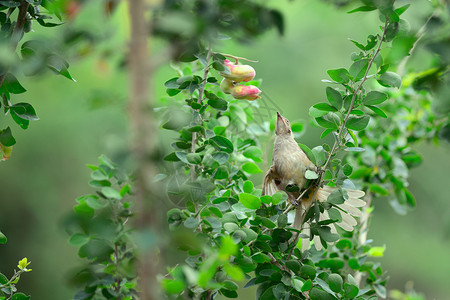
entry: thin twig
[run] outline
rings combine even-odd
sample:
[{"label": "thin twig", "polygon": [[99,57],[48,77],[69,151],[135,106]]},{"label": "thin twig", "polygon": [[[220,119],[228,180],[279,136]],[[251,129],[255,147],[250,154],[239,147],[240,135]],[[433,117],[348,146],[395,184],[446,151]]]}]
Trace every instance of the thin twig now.
[{"label": "thin twig", "polygon": [[260,61],[251,60],[246,58],[245,58],[232,55],[223,53],[217,53],[219,52],[213,54],[219,54],[224,56],[227,57],[234,59],[238,64],[239,60],[243,60],[256,63]]},{"label": "thin twig", "polygon": [[[382,44],[385,36],[388,23],[388,19],[386,19],[384,26],[383,32],[381,37],[378,46],[371,59],[369,60],[367,69],[358,87],[354,90],[350,105],[341,125],[339,129],[338,135],[326,162],[321,169],[323,171],[327,169],[330,163],[332,158],[340,147],[341,141],[346,130],[345,126],[350,116],[350,114],[354,107],[357,96],[361,89],[362,89],[363,85],[368,78],[368,74],[376,56],[377,56],[381,49]],[[295,219],[293,224],[300,224],[301,227],[299,228],[300,232],[296,232],[293,241],[293,246],[288,256],[288,260],[291,256],[294,248],[298,241],[299,235],[303,228],[304,224],[304,220],[306,216],[306,212],[311,208],[316,199],[317,192],[318,192],[323,182],[324,172],[320,172],[320,179],[315,190],[307,207],[304,211],[304,213],[296,213],[296,219],[300,217],[300,222],[297,223]]]},{"label": "thin twig", "polygon": [[404,75],[404,71],[407,63],[411,57],[415,50],[418,44],[425,35],[426,33],[426,28],[431,19],[437,14],[438,10],[438,8],[436,8],[433,12],[428,18],[422,27],[420,28],[416,34],[417,38],[412,47],[408,53],[402,60],[399,64],[397,68],[397,72],[400,76]]}]

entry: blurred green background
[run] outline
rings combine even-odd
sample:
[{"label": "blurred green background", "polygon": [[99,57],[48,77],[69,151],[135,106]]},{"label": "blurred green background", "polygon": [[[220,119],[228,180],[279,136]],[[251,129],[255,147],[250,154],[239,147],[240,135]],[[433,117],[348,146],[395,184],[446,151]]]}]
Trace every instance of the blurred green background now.
[{"label": "blurred green background", "polygon": [[[27,256],[31,263],[32,272],[21,278],[20,288],[34,299],[71,299],[75,291],[67,285],[71,269],[79,263],[75,250],[68,245],[62,222],[63,218],[72,208],[76,197],[93,191],[87,184],[90,172],[85,164],[96,163],[97,157],[103,153],[122,164],[127,165],[127,150],[130,146],[127,124],[127,75],[119,66],[126,49],[128,29],[125,5],[121,5],[112,18],[101,17],[100,1],[92,1],[85,6],[76,20],[68,25],[82,27],[94,26],[105,40],[94,47],[86,45],[70,49],[70,70],[77,83],[49,73],[43,76],[29,78],[19,75],[20,81],[28,91],[24,94],[16,96],[15,101],[28,100],[35,108],[41,120],[32,123],[26,132],[11,122],[9,117],[0,119],[0,127],[11,126],[17,141],[11,160],[0,163],[0,229],[8,236],[8,244],[0,246],[0,271],[10,276],[19,259]],[[215,47],[215,51],[229,53],[260,61],[254,64],[258,78],[263,78],[262,89],[281,109],[290,120],[307,120],[309,106],[324,99],[326,85],[320,81],[326,78],[326,69],[348,66],[354,47],[348,38],[363,41],[367,35],[378,31],[379,21],[376,14],[350,14],[319,0],[305,0],[288,2],[270,1],[285,14],[286,33],[282,38],[273,30],[252,43],[238,44],[232,41],[225,41]],[[417,149],[423,156],[424,160],[421,166],[411,171],[411,189],[416,198],[417,208],[404,217],[396,214],[387,202],[375,202],[375,212],[370,227],[369,238],[374,239],[374,245],[387,245],[385,256],[379,260],[391,276],[388,287],[402,290],[413,281],[415,290],[422,292],[428,299],[448,299],[450,271],[450,210],[449,199],[450,189],[448,172],[450,168],[449,145],[443,143],[439,145],[423,144]],[[415,0],[405,15],[413,30],[417,30],[432,11],[426,0]],[[158,99],[165,97],[163,83],[175,74],[166,64],[158,72],[155,84]],[[309,125],[302,141],[311,147],[321,144],[319,130]],[[61,28],[39,29],[31,35],[57,39],[65,29]],[[419,50],[417,57],[410,60],[412,65],[423,63]],[[250,291],[241,295],[241,299],[252,299],[254,294]],[[155,49],[165,49],[161,42],[155,41]]]}]

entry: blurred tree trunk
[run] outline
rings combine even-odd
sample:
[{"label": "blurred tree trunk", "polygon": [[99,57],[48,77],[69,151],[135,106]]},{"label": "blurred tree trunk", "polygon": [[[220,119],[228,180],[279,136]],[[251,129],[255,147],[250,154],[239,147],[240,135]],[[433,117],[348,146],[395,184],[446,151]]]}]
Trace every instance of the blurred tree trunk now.
[{"label": "blurred tree trunk", "polygon": [[144,0],[129,0],[129,14],[131,25],[131,37],[128,55],[128,65],[130,77],[129,114],[130,127],[132,138],[131,150],[136,168],[135,173],[136,223],[138,232],[139,258],[137,267],[138,273],[138,281],[141,300],[158,299],[159,290],[156,278],[158,271],[158,260],[156,256],[156,243],[159,224],[157,208],[162,207],[156,204],[159,198],[158,194],[152,186],[152,180],[156,173],[155,164],[152,158],[155,151],[156,129],[155,131],[153,111],[154,95],[152,84],[153,80],[153,72],[150,61],[149,42],[150,25],[146,17],[147,8]]}]

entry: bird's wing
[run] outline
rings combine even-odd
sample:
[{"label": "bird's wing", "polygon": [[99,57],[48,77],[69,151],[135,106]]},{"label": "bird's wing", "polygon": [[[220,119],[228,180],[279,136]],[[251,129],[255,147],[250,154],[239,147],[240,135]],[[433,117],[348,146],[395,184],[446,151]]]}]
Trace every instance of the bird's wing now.
[{"label": "bird's wing", "polygon": [[266,174],[264,179],[262,191],[262,195],[267,195],[271,196],[276,193],[279,189],[277,186],[276,182],[275,182],[278,177],[278,176],[275,170],[275,166],[273,165],[272,165]]},{"label": "bird's wing", "polygon": [[[347,231],[352,231],[353,227],[357,225],[357,222],[354,217],[361,217],[361,211],[358,207],[362,207],[367,203],[360,198],[364,197],[365,193],[363,191],[359,190],[343,189],[348,193],[348,199],[344,203],[336,205],[340,208],[339,212],[341,215],[342,221],[335,224]],[[325,186],[318,191],[317,198],[320,201],[327,201],[328,196],[336,189],[335,187]]]}]

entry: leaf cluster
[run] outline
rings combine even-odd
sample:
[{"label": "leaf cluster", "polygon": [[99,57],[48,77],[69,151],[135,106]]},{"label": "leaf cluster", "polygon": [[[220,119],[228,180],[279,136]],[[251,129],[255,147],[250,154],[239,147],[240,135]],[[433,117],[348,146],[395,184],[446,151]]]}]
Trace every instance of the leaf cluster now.
[{"label": "leaf cluster", "polygon": [[136,259],[135,250],[135,245],[131,237],[131,228],[127,223],[131,215],[131,203],[126,199],[131,193],[132,186],[127,175],[106,157],[102,155],[99,159],[100,165],[87,165],[92,171],[90,185],[97,189],[96,194],[85,195],[78,198],[74,207],[74,213],[66,219],[66,229],[70,236],[69,244],[78,248],[78,256],[86,260],[86,264],[78,269],[73,271],[72,284],[83,289],[75,295],[75,299],[96,299],[100,297],[107,299],[132,299],[136,293],[135,288],[136,284],[135,263]]}]

